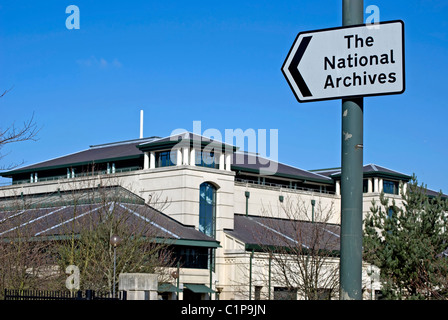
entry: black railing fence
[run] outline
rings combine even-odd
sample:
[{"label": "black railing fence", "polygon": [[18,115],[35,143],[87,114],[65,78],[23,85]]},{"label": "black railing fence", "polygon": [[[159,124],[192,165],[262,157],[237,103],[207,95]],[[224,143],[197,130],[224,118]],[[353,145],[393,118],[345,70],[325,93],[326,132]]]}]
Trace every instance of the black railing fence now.
[{"label": "black railing fence", "polygon": [[35,290],[25,290],[5,289],[4,294],[4,300],[118,300],[126,300],[127,296],[126,291],[118,291],[114,298],[112,293],[95,292],[94,290],[89,290],[72,292],[67,290],[63,291]]}]

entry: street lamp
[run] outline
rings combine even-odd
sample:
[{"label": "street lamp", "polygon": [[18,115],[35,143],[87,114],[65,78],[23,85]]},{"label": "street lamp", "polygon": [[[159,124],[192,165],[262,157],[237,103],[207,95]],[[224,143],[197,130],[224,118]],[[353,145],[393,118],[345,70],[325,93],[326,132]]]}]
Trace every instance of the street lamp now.
[{"label": "street lamp", "polygon": [[177,264],[177,271],[173,271],[171,274],[171,275],[175,280],[176,278],[177,286],[177,292],[176,299],[179,300],[179,295],[180,285],[179,280],[180,282],[180,262],[178,259]]},{"label": "street lamp", "polygon": [[119,236],[114,234],[114,235],[111,236],[110,240],[110,244],[113,246],[114,250],[114,260],[113,277],[113,296],[115,299],[115,288],[116,270],[116,248],[122,241],[122,240]]},{"label": "street lamp", "polygon": [[314,199],[311,200],[312,210],[312,221],[314,224],[314,215],[315,201]]}]

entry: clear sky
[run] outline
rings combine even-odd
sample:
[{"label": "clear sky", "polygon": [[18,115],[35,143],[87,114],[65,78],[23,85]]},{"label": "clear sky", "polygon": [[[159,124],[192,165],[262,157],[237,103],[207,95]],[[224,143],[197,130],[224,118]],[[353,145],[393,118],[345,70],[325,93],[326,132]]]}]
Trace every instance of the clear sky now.
[{"label": "clear sky", "polygon": [[[201,121],[202,131],[213,128],[225,133],[225,129],[278,129],[278,155],[281,162],[305,169],[340,167],[341,147],[341,100],[336,100],[298,104],[280,69],[298,32],[342,26],[342,1],[283,0],[181,1],[92,1],[77,0],[65,1],[5,1],[0,3],[0,91],[14,88],[0,100],[2,129],[14,122],[19,125],[33,115],[40,129],[38,141],[13,144],[2,150],[7,156],[1,160],[4,164],[23,161],[30,164],[85,149],[90,145],[138,138],[140,110],[144,110],[144,136],[166,136],[179,127],[193,132],[193,121]],[[406,89],[405,94],[364,98],[364,164],[373,163],[408,174],[416,173],[418,179],[432,189],[448,192],[448,130],[447,78],[448,74],[448,0],[385,1],[365,1],[364,6],[375,5],[380,9],[380,21],[401,19],[405,22]],[[66,29],[66,8],[74,4],[80,9],[80,29]]]}]

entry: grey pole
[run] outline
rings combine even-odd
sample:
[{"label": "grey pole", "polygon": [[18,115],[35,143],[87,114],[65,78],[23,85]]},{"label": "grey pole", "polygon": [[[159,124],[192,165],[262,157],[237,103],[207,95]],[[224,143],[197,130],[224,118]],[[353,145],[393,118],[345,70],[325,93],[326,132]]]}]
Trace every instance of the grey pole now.
[{"label": "grey pole", "polygon": [[315,199],[311,200],[312,208],[312,223],[314,223],[314,212],[315,204],[315,200],[313,200]]},{"label": "grey pole", "polygon": [[177,266],[177,277],[176,281],[177,287],[177,300],[179,300],[180,290],[180,262],[178,259]]},{"label": "grey pole", "polygon": [[113,296],[115,299],[115,288],[116,282],[115,284],[116,274],[116,248],[122,241],[122,240],[119,236],[114,234],[115,235],[112,235],[110,239],[110,243],[113,247],[114,252],[113,265]]},{"label": "grey pole", "polygon": [[249,279],[249,300],[252,300],[252,295],[251,297],[252,289],[252,264],[254,252],[254,250],[252,250],[252,252],[250,254],[250,262]]},{"label": "grey pole", "polygon": [[[362,267],[362,187],[363,171],[363,97],[350,99],[342,99],[342,133],[341,156],[341,229],[340,258],[340,300],[362,300],[362,277],[361,273]],[[363,0],[342,0],[343,8],[342,12],[343,26],[363,24],[363,17],[364,9]]]},{"label": "grey pole", "polygon": [[116,279],[116,246],[114,246],[114,257],[113,274],[113,298],[115,298],[115,287],[116,281],[115,283]]}]

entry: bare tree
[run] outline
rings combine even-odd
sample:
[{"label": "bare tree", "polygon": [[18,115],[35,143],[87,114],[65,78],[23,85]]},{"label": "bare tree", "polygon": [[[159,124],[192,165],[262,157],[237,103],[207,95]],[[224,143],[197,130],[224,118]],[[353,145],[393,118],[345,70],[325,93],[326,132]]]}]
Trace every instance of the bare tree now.
[{"label": "bare tree", "polygon": [[[298,196],[296,198],[286,197],[280,207],[284,218],[279,218],[278,213],[270,207],[265,207],[261,217],[247,217],[254,221],[253,236],[257,243],[261,252],[255,254],[252,263],[252,285],[262,284],[281,288],[284,292],[277,295],[277,298],[294,299],[298,298],[308,300],[329,299],[337,296],[339,283],[339,260],[337,256],[339,248],[339,230],[338,226],[328,223],[335,213],[332,203],[326,206],[318,199],[314,208]],[[257,266],[264,271],[256,271]],[[242,287],[248,289],[247,285]],[[272,297],[271,293],[267,292]]]},{"label": "bare tree", "polygon": [[[73,192],[72,196],[74,200],[71,222],[64,224],[66,239],[60,242],[59,249],[59,266],[62,271],[69,265],[76,265],[80,270],[80,280],[81,288],[107,292],[112,291],[113,286],[117,286],[119,273],[141,272],[146,273],[157,273],[160,281],[165,281],[170,278],[166,268],[172,266],[171,252],[169,249],[170,239],[161,239],[158,227],[159,212],[143,202],[139,201],[138,197],[115,183],[113,178],[101,179],[101,185],[87,190],[83,193]],[[114,234],[121,238],[121,243],[116,249],[116,275],[114,284],[114,247],[109,241]],[[85,196],[88,196],[87,205]]]},{"label": "bare tree", "polygon": [[[91,289],[103,292],[111,292],[114,285],[117,286],[119,273],[130,272],[158,273],[160,282],[170,280],[167,267],[171,267],[170,241],[160,227],[160,213],[130,191],[121,187],[118,181],[111,176],[104,179],[97,177],[79,180],[72,183],[61,184],[59,191],[43,196],[26,196],[18,195],[9,199],[2,199],[3,206],[0,210],[0,289],[23,289],[65,289],[67,276],[66,267],[73,264],[79,268],[81,289]],[[123,240],[116,250],[116,276],[114,284],[114,251],[110,241],[111,235],[117,235]]]},{"label": "bare tree", "polygon": [[[39,130],[34,120],[34,113],[30,119],[24,122],[22,126],[18,126],[14,123],[8,126],[4,127],[0,127],[0,151],[7,145],[13,143],[27,141],[35,141],[37,134]],[[1,165],[0,170],[10,170],[24,163],[22,162],[20,163],[12,163],[8,165]],[[12,90],[12,88],[4,91],[0,96],[0,98],[4,97],[6,93]],[[3,159],[7,154],[0,153],[0,159]]]},{"label": "bare tree", "polygon": [[16,289],[23,290],[30,289],[34,290],[38,289],[49,290],[60,289],[59,284],[62,279],[56,280],[58,273],[55,268],[55,262],[54,247],[52,243],[44,239],[37,240],[34,236],[35,232],[35,226],[32,221],[40,216],[46,214],[48,210],[35,207],[31,208],[20,196],[7,201],[0,211],[0,296],[4,294],[4,289]]}]

